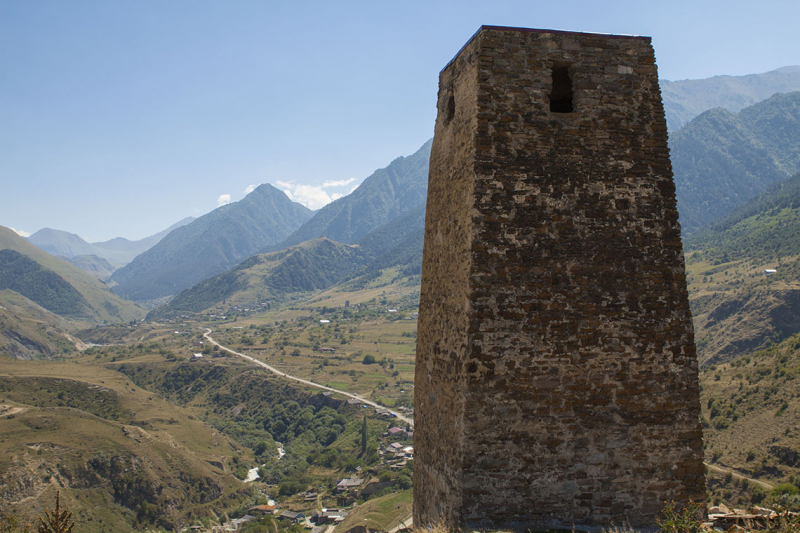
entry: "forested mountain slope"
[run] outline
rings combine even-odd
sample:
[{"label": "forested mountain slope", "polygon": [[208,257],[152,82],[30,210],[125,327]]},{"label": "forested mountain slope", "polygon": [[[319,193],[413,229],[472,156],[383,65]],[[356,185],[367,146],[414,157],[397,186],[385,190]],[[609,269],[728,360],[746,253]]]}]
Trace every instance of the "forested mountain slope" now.
[{"label": "forested mountain slope", "polygon": [[714,109],[700,115],[679,131],[670,136],[671,157],[675,178],[678,206],[683,234],[687,236],[718,219],[775,183],[782,181],[800,170],[800,92],[779,94],[735,114],[722,109]]}]

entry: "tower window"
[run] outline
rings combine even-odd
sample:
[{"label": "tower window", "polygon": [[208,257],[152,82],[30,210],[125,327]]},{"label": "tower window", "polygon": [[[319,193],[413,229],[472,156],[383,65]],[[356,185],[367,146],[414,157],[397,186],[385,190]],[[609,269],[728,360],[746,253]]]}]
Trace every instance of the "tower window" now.
[{"label": "tower window", "polygon": [[454,95],[451,91],[446,97],[443,103],[442,108],[443,118],[445,124],[449,123],[455,116],[455,100]]},{"label": "tower window", "polygon": [[552,91],[550,95],[550,111],[557,113],[569,113],[573,112],[573,97],[572,82],[569,75],[569,64],[554,64],[552,71]]}]

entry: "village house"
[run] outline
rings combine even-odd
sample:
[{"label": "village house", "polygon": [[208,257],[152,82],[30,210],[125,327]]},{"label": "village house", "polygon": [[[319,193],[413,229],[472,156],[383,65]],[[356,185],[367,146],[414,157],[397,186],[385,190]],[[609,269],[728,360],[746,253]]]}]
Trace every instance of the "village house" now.
[{"label": "village house", "polygon": [[322,511],[314,511],[310,520],[318,525],[331,524],[337,524],[342,522],[348,513],[342,509],[322,509]]},{"label": "village house", "polygon": [[349,478],[345,478],[340,481],[337,485],[335,490],[337,494],[338,493],[346,492],[359,487],[364,483],[364,480],[355,476]]},{"label": "village house", "polygon": [[392,427],[386,432],[391,436],[397,438],[403,438],[407,437],[407,433],[404,429],[397,427]]},{"label": "village house", "polygon": [[279,515],[279,519],[283,521],[288,521],[294,523],[298,523],[304,520],[305,516],[301,512],[297,512],[286,510]]}]

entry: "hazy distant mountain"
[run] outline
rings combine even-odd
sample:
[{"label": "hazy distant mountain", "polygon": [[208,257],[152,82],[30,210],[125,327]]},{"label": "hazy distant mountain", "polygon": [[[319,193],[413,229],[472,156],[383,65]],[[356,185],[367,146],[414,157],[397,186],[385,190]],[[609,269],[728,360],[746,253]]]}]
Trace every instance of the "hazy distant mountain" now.
[{"label": "hazy distant mountain", "polygon": [[101,280],[107,280],[116,269],[113,265],[103,258],[95,255],[78,255],[71,258],[64,258],[65,261],[74,266],[96,277]]},{"label": "hazy distant mountain", "polygon": [[93,276],[43,251],[7,228],[0,226],[0,251],[3,255],[0,270],[0,289],[9,289],[21,294],[41,307],[70,319],[92,321],[127,322],[134,318],[141,318],[144,314],[142,309],[112,293],[102,282]]},{"label": "hazy distant mountain", "polygon": [[782,181],[800,170],[800,92],[779,94],[735,114],[723,109],[710,110],[697,117],[683,128],[670,136],[671,159],[674,171],[681,225],[684,235],[689,235],[705,225],[713,222],[775,183]]},{"label": "hazy distant mountain", "polygon": [[238,202],[223,206],[170,233],[157,244],[114,273],[110,279],[117,284],[113,289],[117,294],[138,301],[152,300],[173,295],[203,280],[220,273],[267,246],[282,241],[311,217],[312,211],[301,205],[292,201],[281,191],[268,184],[263,184]]},{"label": "hazy distant mountain", "polygon": [[133,241],[120,237],[103,242],[89,243],[76,234],[49,228],[42,229],[27,238],[30,242],[52,255],[69,259],[79,256],[97,256],[106,260],[116,267],[122,266],[132,261],[135,257],[153,246],[171,231],[193,221],[194,217],[187,217],[166,229],[154,235],[139,240]]},{"label": "hazy distant mountain", "polygon": [[660,84],[668,127],[671,132],[676,131],[700,114],[714,108],[723,108],[732,112],[736,112],[770,97],[776,93],[786,93],[800,90],[800,66],[787,66],[770,72],[741,76],[717,76],[705,79],[676,81],[660,80]]},{"label": "hazy distant mountain", "polygon": [[325,237],[341,243],[354,243],[363,236],[425,202],[427,190],[428,168],[432,140],[428,140],[416,153],[406,157],[398,157],[385,168],[377,170],[370,176],[352,193],[327,205],[315,213],[313,217],[284,241],[272,249],[278,249],[320,237]]},{"label": "hazy distant mountain", "polygon": [[186,225],[195,220],[195,217],[186,217],[164,230],[148,237],[139,240],[133,241],[120,237],[115,238],[108,241],[91,243],[95,250],[95,255],[101,257],[118,266],[122,266],[132,261],[135,257],[149,249],[160,241],[173,230]]},{"label": "hazy distant mountain", "polygon": [[50,228],[44,228],[27,237],[28,241],[50,254],[59,257],[71,258],[77,255],[94,255],[94,248],[78,235]]}]

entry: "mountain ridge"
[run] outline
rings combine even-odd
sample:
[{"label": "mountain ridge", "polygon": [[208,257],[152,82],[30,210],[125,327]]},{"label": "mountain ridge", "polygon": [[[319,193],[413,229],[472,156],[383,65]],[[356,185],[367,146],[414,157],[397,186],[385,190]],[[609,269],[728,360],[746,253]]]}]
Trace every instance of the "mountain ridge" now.
[{"label": "mountain ridge", "polygon": [[744,109],[737,114],[719,108],[706,111],[670,137],[670,147],[682,232],[686,236],[713,222],[766,189],[770,185],[787,179],[791,174],[800,171],[800,91],[777,95]]},{"label": "mountain ridge", "polygon": [[262,250],[262,252],[273,251],[319,237],[326,237],[337,242],[348,244],[355,242],[363,236],[425,202],[427,191],[428,165],[432,143],[431,138],[413,154],[396,158],[386,167],[377,170],[362,182],[352,193],[325,206],[315,213],[313,217],[286,239],[272,248]]},{"label": "mountain ridge", "polygon": [[186,225],[171,232],[157,244],[135,258],[132,262],[113,273],[110,280],[117,284],[112,288],[115,293],[135,301],[146,301],[171,296],[201,281],[224,271],[268,245],[280,241],[312,216],[312,212],[307,208],[289,199],[283,192],[268,184],[262,184],[240,201],[220,207]]},{"label": "mountain ridge", "polygon": [[705,111],[715,108],[723,108],[734,113],[779,93],[791,92],[800,90],[800,66],[786,66],[768,72],[737,76],[724,75],[701,79],[679,80],[659,79],[669,132],[675,132]]},{"label": "mountain ridge", "polygon": [[109,262],[115,267],[123,266],[131,261],[138,255],[156,244],[173,230],[194,221],[194,217],[186,217],[157,234],[133,241],[120,236],[106,241],[89,243],[78,235],[61,230],[50,228],[43,228],[28,237],[28,241],[52,255],[69,259],[79,256],[96,256]]},{"label": "mountain ridge", "polygon": [[[106,285],[95,277],[42,250],[26,240],[10,229],[0,226],[0,250],[12,250],[34,262],[42,268],[53,272],[80,293],[88,307],[70,318],[91,322],[102,321],[118,323],[143,318],[144,311],[133,303],[123,299],[111,292]],[[35,302],[46,308],[41,302]]]}]

